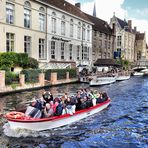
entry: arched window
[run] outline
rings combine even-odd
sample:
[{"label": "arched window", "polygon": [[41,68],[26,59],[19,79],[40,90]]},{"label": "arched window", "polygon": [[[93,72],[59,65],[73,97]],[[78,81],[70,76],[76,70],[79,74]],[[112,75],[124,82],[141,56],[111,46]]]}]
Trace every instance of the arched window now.
[{"label": "arched window", "polygon": [[65,35],[65,29],[66,25],[65,20],[65,16],[63,14],[61,22],[61,35]]},{"label": "arched window", "polygon": [[39,14],[39,27],[40,31],[45,31],[45,9],[42,7],[40,7],[39,10],[40,11]]},{"label": "arched window", "polygon": [[70,37],[73,37],[74,31],[74,23],[72,18],[70,21]]},{"label": "arched window", "polygon": [[52,19],[51,20],[52,28],[51,32],[52,30],[52,33],[56,33],[56,13],[54,12],[52,12]]},{"label": "arched window", "polygon": [[24,7],[29,8],[31,8],[31,5],[29,1],[25,1],[24,3]]},{"label": "arched window", "polygon": [[78,22],[77,31],[77,39],[80,39],[81,37],[81,24],[82,23]]},{"label": "arched window", "polygon": [[15,8],[14,4],[8,3],[6,3],[6,22],[9,24],[14,24],[14,15],[15,17],[14,12]]},{"label": "arched window", "polygon": [[87,41],[90,41],[90,26],[88,24],[87,29]]},{"label": "arched window", "polygon": [[86,27],[84,23],[83,25],[82,36],[83,41],[84,39],[85,41],[86,32],[86,28],[84,27]]},{"label": "arched window", "polygon": [[26,1],[24,3],[24,27],[29,28],[31,27],[31,6],[30,2]]},{"label": "arched window", "polygon": [[40,12],[45,13],[45,9],[42,7],[40,7],[39,10]]}]

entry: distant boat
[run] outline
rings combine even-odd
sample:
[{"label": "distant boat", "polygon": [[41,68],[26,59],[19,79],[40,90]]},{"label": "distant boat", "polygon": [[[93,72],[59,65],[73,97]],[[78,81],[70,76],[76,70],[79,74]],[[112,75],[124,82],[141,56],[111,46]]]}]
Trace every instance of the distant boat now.
[{"label": "distant boat", "polygon": [[56,128],[67,125],[85,118],[99,112],[104,109],[107,108],[111,101],[109,98],[108,100],[102,103],[99,103],[94,106],[90,107],[89,108],[77,111],[72,115],[68,114],[61,115],[59,116],[55,116],[47,118],[29,118],[25,117],[24,113],[20,112],[9,112],[6,114],[6,118],[9,124],[11,129],[25,129],[30,130],[39,131]]},{"label": "distant boat", "polygon": [[147,67],[136,67],[134,68],[133,69],[133,76],[143,76],[144,74],[143,70],[147,69],[145,68]]},{"label": "distant boat", "polygon": [[135,72],[134,71],[133,76],[143,76],[145,74],[142,72]]},{"label": "distant boat", "polygon": [[110,84],[116,82],[116,76],[106,76],[104,77],[97,77],[92,79],[89,83],[90,86],[96,86]]},{"label": "distant boat", "polygon": [[120,76],[117,76],[116,81],[121,81],[130,79],[130,75],[124,75]]},{"label": "distant boat", "polygon": [[121,81],[130,79],[130,74],[128,72],[124,71],[122,72],[118,72],[116,79],[116,81]]},{"label": "distant boat", "polygon": [[148,75],[148,68],[145,69],[140,71],[143,73],[145,74],[143,75]]}]

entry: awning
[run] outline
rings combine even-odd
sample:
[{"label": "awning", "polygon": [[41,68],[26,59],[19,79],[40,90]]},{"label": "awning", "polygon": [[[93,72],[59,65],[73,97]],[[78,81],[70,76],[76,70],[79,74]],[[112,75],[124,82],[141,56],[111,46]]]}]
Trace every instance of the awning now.
[{"label": "awning", "polygon": [[95,63],[94,62],[94,66],[122,66],[120,64],[116,63],[116,60],[114,59],[97,59]]}]

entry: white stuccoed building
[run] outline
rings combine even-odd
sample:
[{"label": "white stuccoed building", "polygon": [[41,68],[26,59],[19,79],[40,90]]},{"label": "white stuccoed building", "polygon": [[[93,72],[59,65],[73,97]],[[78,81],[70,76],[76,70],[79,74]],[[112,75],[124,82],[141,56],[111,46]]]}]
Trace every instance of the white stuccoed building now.
[{"label": "white stuccoed building", "polygon": [[92,24],[87,17],[80,9],[80,5],[79,3],[75,6],[63,0],[62,0],[58,3],[54,0],[50,6],[50,1],[49,0],[49,5],[47,8],[47,49],[48,53],[47,57],[47,61],[49,61],[49,64],[48,64],[51,68],[55,66],[60,67],[67,68],[65,67],[71,66],[75,63],[77,66],[80,65],[86,65],[90,66],[92,63]]},{"label": "white stuccoed building", "polygon": [[4,0],[0,2],[0,36],[0,52],[9,52],[26,53],[30,56],[38,60],[41,68],[59,68],[74,67],[78,65],[86,65],[90,66],[92,63],[92,23],[87,17],[80,9],[80,5],[78,2],[75,6],[63,0]]}]

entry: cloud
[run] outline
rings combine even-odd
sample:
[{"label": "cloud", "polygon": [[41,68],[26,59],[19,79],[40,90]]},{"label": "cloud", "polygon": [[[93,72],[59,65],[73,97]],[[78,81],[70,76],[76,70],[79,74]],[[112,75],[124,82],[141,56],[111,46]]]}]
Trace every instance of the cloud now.
[{"label": "cloud", "polygon": [[[141,9],[136,9],[132,10],[136,13],[132,13],[138,16],[141,16],[140,19],[133,15],[131,17],[131,7],[129,7],[125,9],[122,7],[124,3],[125,0],[95,0],[96,7],[96,11],[97,17],[106,21],[109,23],[110,22],[110,18],[112,18],[114,12],[118,18],[119,18],[123,20],[125,19],[128,20],[132,20],[133,24],[133,27],[136,26],[138,31],[140,31],[142,33],[148,31],[148,24],[148,20],[144,19],[142,19],[142,16],[148,15],[148,9],[145,9],[147,8],[140,10]],[[91,15],[93,14],[94,2],[93,0],[91,2],[89,1],[90,2],[85,1],[84,3],[81,3],[81,10]],[[72,3],[73,4],[77,3],[79,1],[77,0],[67,0],[67,1]],[[146,34],[146,39],[148,44],[148,32]]]},{"label": "cloud", "polygon": [[78,1],[76,0],[65,0],[68,2],[74,5],[76,3],[78,3]]}]

